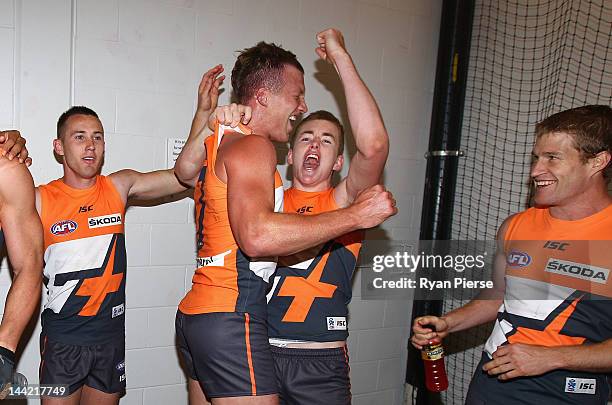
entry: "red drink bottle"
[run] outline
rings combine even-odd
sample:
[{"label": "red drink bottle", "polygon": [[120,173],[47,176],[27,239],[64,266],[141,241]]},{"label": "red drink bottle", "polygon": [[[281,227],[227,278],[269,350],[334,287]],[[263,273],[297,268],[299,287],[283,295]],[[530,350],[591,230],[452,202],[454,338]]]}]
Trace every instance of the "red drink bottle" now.
[{"label": "red drink bottle", "polygon": [[448,387],[448,382],[444,360],[444,350],[442,344],[430,344],[424,346],[421,355],[424,363],[425,373],[425,384],[427,389],[434,392],[440,392],[446,390]]}]

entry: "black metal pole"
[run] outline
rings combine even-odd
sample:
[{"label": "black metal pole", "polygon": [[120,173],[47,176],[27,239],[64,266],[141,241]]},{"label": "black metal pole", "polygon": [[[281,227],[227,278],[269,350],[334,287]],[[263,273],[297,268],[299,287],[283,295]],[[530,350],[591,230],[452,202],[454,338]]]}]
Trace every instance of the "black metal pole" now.
[{"label": "black metal pole", "polygon": [[[431,125],[422,213],[420,240],[448,240],[451,236],[452,215],[460,149],[460,140],[465,94],[474,7],[474,0],[443,0],[440,34]],[[416,405],[430,405],[440,403],[439,395],[432,394],[424,388],[424,377],[423,364],[418,351],[409,345],[406,381],[418,389]],[[412,319],[427,314],[441,315],[442,310],[442,301],[419,301],[413,303]]]}]

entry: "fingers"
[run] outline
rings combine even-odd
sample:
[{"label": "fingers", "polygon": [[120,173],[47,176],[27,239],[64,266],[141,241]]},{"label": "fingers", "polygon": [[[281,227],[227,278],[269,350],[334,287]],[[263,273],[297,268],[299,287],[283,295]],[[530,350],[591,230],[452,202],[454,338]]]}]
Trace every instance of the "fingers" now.
[{"label": "fingers", "polygon": [[392,212],[390,216],[392,216],[396,215],[399,211],[396,205],[396,201],[393,197],[393,195],[391,192],[387,191],[388,195],[388,197],[390,200],[391,206],[391,210]]},{"label": "fingers", "polygon": [[15,141],[9,138],[10,139],[6,139],[2,146],[1,152],[2,156],[6,156],[9,160],[13,160],[13,153],[10,152],[15,145],[16,143]]},{"label": "fingers", "polygon": [[230,126],[233,128],[237,126],[240,122],[242,117],[242,115],[239,110],[238,105],[234,104],[231,104],[230,113],[231,111],[231,122]]},{"label": "fingers", "polygon": [[225,78],[225,76],[221,74],[224,70],[222,65],[218,65],[208,70],[202,77],[198,90],[198,110],[203,111],[212,111],[216,106],[219,93],[219,89]]},{"label": "fingers", "polygon": [[249,106],[242,106],[242,105],[239,107],[243,107],[244,111],[243,110],[242,123],[246,125],[247,124],[250,122],[252,115],[252,108]]},{"label": "fingers", "polygon": [[323,60],[327,60],[327,55],[323,47],[319,46],[321,47],[315,48],[315,51],[319,57],[320,58]]},{"label": "fingers", "polygon": [[498,375],[507,373],[514,370],[515,368],[511,362],[507,361],[507,359],[503,357],[498,359],[495,359],[483,365],[483,371],[487,372],[490,375]]},{"label": "fingers", "polygon": [[19,160],[20,163],[25,163],[27,159],[30,159],[30,165],[31,163],[31,158],[29,158],[29,152],[24,143],[24,144],[21,150],[17,156]]},{"label": "fingers", "polygon": [[496,359],[504,356],[508,354],[510,349],[510,346],[508,345],[501,345],[503,346],[499,346],[495,352],[493,354],[493,359]]},{"label": "fingers", "polygon": [[25,153],[24,158],[27,158],[27,151],[25,148],[26,139],[22,138],[19,131],[15,130],[10,130],[6,131],[0,131],[0,155],[5,156],[11,161],[15,156],[19,156],[21,153]]},{"label": "fingers", "polygon": [[416,317],[413,327],[415,334],[418,330],[421,333],[433,332],[432,338],[437,337],[443,338],[448,334],[448,330],[449,326],[447,322],[444,318],[435,316],[425,316],[417,318]]},{"label": "fingers", "polygon": [[339,30],[332,28],[330,28],[325,30],[318,33],[316,37],[318,45],[315,51],[320,58],[327,61],[333,62],[334,56],[329,54],[332,53],[332,54],[345,49],[343,34]]},{"label": "fingers", "polygon": [[412,327],[414,334],[411,339],[412,344],[418,349],[421,350],[424,345],[441,343],[442,338],[447,334],[439,332],[446,331],[447,327],[446,321],[441,318],[434,316],[423,316],[415,319]]},{"label": "fingers", "polygon": [[214,116],[222,125],[226,125],[234,128],[240,123],[247,124],[250,120],[252,116],[252,111],[251,107],[232,103],[233,104],[217,107],[215,111]]},{"label": "fingers", "polygon": [[411,342],[414,346],[420,350],[427,345],[433,344],[437,344],[441,343],[441,339],[435,336],[435,332],[431,333],[415,333],[411,338]]},{"label": "fingers", "polygon": [[212,83],[213,80],[224,70],[223,66],[220,64],[213,67],[203,74],[200,84],[200,88],[203,88],[206,83]]},{"label": "fingers", "polygon": [[212,89],[218,93],[218,90],[225,78],[225,75],[221,75],[215,79],[212,85]]}]

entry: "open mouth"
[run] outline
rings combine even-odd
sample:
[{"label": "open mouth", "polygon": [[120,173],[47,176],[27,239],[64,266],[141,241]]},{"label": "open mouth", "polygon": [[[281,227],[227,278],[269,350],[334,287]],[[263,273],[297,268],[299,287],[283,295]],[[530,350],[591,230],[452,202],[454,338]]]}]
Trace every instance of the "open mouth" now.
[{"label": "open mouth", "polygon": [[297,115],[290,115],[288,121],[288,126],[290,129],[291,131],[294,128],[297,120]]},{"label": "open mouth", "polygon": [[88,163],[94,163],[96,159],[94,158],[96,157],[86,156],[88,157],[84,157],[83,160]]},{"label": "open mouth", "polygon": [[533,182],[537,189],[540,189],[551,185],[556,183],[556,180],[535,180],[534,178]]},{"label": "open mouth", "polygon": [[307,170],[312,170],[316,169],[319,165],[319,159],[320,159],[319,155],[318,155],[314,153],[310,153],[308,154],[307,154],[304,160],[303,167]]}]

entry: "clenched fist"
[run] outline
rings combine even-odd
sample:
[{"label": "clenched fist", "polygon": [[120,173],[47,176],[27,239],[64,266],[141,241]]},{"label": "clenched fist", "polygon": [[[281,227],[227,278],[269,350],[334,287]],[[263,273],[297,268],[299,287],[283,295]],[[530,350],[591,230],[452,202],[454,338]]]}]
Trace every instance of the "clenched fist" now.
[{"label": "clenched fist", "polygon": [[353,210],[358,217],[362,229],[374,227],[385,221],[389,217],[397,213],[396,202],[391,192],[387,191],[383,185],[375,185],[359,193],[349,209]]}]

